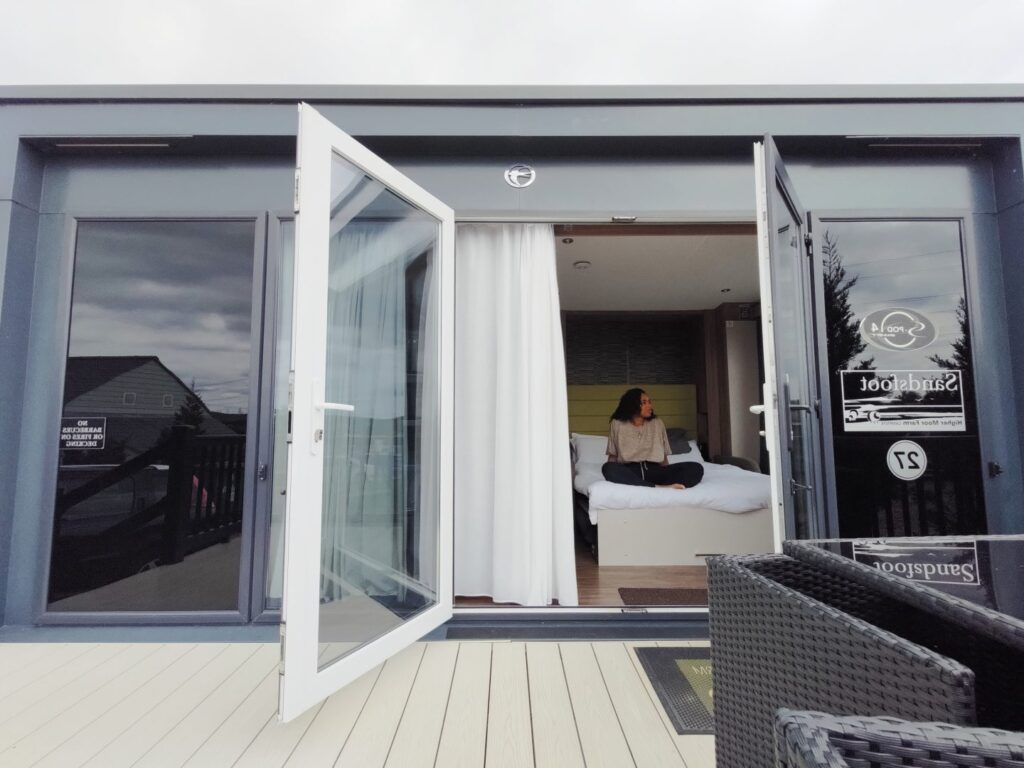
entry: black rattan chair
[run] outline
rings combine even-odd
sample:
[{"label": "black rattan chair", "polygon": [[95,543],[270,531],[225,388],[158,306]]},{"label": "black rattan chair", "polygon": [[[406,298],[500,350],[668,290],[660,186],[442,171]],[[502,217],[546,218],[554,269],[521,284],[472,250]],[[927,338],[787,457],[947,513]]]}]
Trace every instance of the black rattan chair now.
[{"label": "black rattan chair", "polygon": [[964,768],[982,766],[997,768],[1024,768],[1024,734],[995,729],[969,728],[941,723],[916,723],[894,718],[837,717],[817,712],[792,711],[783,709],[777,715],[775,732],[776,768],[886,768],[890,767]]},{"label": "black rattan chair", "polygon": [[1024,686],[1010,673],[999,679],[997,669],[1024,669],[1024,623],[1000,621],[1001,615],[931,590],[923,597],[914,583],[880,573],[850,573],[847,566],[866,567],[832,554],[794,551],[801,559],[782,555],[709,558],[709,600],[715,707],[717,768],[764,768],[774,760],[774,718],[778,708],[826,711],[836,715],[878,716],[1024,730]]}]

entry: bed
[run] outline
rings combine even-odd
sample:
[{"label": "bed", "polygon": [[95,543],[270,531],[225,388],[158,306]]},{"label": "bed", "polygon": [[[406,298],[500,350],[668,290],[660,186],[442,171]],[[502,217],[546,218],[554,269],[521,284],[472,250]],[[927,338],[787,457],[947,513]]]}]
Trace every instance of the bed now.
[{"label": "bed", "polygon": [[573,483],[577,504],[577,520],[596,527],[596,547],[599,565],[645,565],[650,566],[703,565],[705,556],[712,554],[737,554],[769,552],[773,549],[770,476],[729,465],[711,464],[704,460],[695,442],[689,441],[689,452],[670,455],[669,462],[698,461],[706,468],[703,481],[695,487],[682,490],[621,485],[604,481],[601,471],[607,445],[606,437],[572,433],[574,475]]}]

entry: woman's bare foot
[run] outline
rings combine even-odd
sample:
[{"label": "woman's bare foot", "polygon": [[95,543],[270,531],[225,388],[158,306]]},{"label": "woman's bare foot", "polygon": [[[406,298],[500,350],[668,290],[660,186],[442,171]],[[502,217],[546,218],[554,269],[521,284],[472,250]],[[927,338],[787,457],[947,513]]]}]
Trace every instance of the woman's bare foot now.
[{"label": "woman's bare foot", "polygon": [[681,490],[686,489],[686,486],[680,483],[674,483],[669,485],[659,485],[656,487],[663,488],[677,489]]}]

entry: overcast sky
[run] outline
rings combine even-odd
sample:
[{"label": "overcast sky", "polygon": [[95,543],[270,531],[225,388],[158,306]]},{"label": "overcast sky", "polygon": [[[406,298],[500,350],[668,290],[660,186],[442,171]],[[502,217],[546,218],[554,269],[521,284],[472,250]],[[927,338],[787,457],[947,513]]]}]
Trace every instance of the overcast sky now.
[{"label": "overcast sky", "polygon": [[136,0],[8,0],[0,29],[0,84],[220,83],[315,84],[683,84],[1024,83],[1024,3],[1019,0],[706,0],[502,0],[176,0],[159,4]]}]

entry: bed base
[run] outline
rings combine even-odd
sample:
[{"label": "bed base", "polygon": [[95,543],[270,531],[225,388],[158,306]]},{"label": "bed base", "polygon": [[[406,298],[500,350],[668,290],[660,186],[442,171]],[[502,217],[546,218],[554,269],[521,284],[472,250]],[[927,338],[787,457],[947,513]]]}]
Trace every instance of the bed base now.
[{"label": "bed base", "polygon": [[773,551],[772,519],[770,509],[766,508],[738,514],[726,513],[701,507],[674,506],[661,508],[637,509],[602,509],[598,511],[598,562],[600,566],[649,566],[704,565],[705,555],[765,553]]}]

